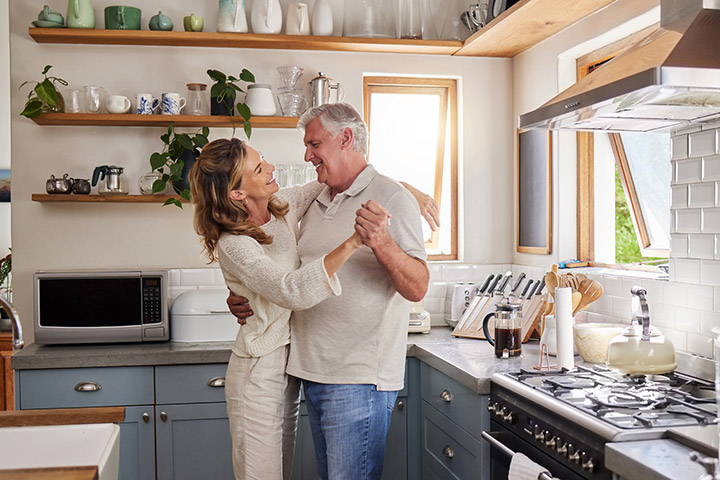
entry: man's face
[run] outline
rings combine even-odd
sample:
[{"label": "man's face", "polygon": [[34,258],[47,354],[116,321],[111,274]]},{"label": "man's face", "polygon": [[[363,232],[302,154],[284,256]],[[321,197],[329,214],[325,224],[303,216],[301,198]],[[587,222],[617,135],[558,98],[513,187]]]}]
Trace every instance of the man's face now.
[{"label": "man's face", "polygon": [[304,138],[306,149],[304,160],[312,163],[316,170],[319,181],[333,188],[345,185],[347,181],[347,169],[344,167],[345,151],[342,147],[344,138],[344,133],[334,136],[323,127],[319,117],[313,120],[306,126]]}]

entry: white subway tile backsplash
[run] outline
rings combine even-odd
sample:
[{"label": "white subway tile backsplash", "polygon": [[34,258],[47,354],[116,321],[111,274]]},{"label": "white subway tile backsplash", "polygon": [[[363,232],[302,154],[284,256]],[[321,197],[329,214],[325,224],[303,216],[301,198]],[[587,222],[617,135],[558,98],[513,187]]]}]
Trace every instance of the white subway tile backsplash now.
[{"label": "white subway tile backsplash", "polygon": [[671,156],[672,160],[683,159],[688,158],[688,135],[678,135],[672,137],[671,148],[672,149]]},{"label": "white subway tile backsplash", "polygon": [[224,277],[220,268],[216,268],[215,270],[214,268],[214,280],[216,285],[225,285],[226,283]]},{"label": "white subway tile backsplash", "polygon": [[426,297],[423,302],[424,309],[431,313],[440,313],[444,314],[445,308],[445,299],[435,298],[436,297],[428,298]]},{"label": "white subway tile backsplash", "polygon": [[612,301],[612,313],[613,317],[630,319],[632,316],[632,303],[630,298],[611,297]]},{"label": "white subway tile backsplash", "polygon": [[714,305],[713,309],[716,311],[720,312],[720,286],[715,286],[714,288],[713,286],[714,292],[714,299],[713,303]]},{"label": "white subway tile backsplash", "polygon": [[442,266],[438,264],[429,263],[428,266],[430,277],[430,282],[442,282]]},{"label": "white subway tile backsplash", "polygon": [[442,280],[451,282],[460,281],[472,281],[472,265],[442,265]]},{"label": "white subway tile backsplash", "polygon": [[446,282],[429,282],[428,290],[426,294],[426,298],[430,297],[430,298],[434,297],[441,298],[445,298],[448,286]]},{"label": "white subway tile backsplash", "polygon": [[708,358],[713,358],[713,341],[712,339],[698,334],[688,333],[687,338],[687,349],[694,354]]},{"label": "white subway tile backsplash", "polygon": [[[714,259],[715,249],[715,235],[699,234],[691,234],[687,236],[687,257],[698,259]],[[672,238],[671,240],[671,248],[673,252],[673,257],[683,256],[681,255],[674,255],[675,251],[672,247]]]},{"label": "white subway tile backsplash", "polygon": [[664,328],[661,332],[665,335],[666,339],[670,340],[676,350],[687,351],[687,338],[688,334],[686,332],[682,332],[668,328]]},{"label": "white subway tile backsplash", "polygon": [[700,282],[701,268],[701,264],[699,259],[685,258],[674,258],[674,269],[672,273],[672,277],[673,281],[685,283],[691,283],[696,284]]},{"label": "white subway tile backsplash", "polygon": [[720,208],[707,208],[703,210],[703,233],[720,233]]},{"label": "white subway tile backsplash", "polygon": [[705,285],[687,285],[687,304],[690,308],[694,308],[700,310],[713,310],[713,287]]},{"label": "white subway tile backsplash", "polygon": [[716,186],[714,182],[707,182],[688,185],[689,189],[688,200],[688,206],[692,208],[707,207],[712,207],[716,205],[717,195],[716,190]]},{"label": "white subway tile backsplash", "polygon": [[713,337],[715,337],[719,334],[713,331],[713,329],[720,330],[720,311],[715,311],[705,310],[701,312],[700,329],[700,334]]},{"label": "white subway tile backsplash", "polygon": [[680,208],[686,208],[688,205],[688,184],[681,184],[677,185],[671,185],[671,208],[675,209]]},{"label": "white subway tile backsplash", "polygon": [[651,324],[661,327],[665,327],[674,328],[675,320],[675,307],[671,305],[656,303],[650,303]]},{"label": "white subway tile backsplash", "polygon": [[691,159],[677,161],[675,164],[676,168],[675,173],[675,183],[679,184],[696,183],[702,181],[702,158],[695,158]]},{"label": "white subway tile backsplash", "polygon": [[171,306],[175,299],[181,294],[188,291],[197,290],[197,288],[193,286],[173,286],[168,288],[168,305]]},{"label": "white subway tile backsplash", "polygon": [[671,256],[675,258],[681,258],[688,257],[688,248],[689,244],[688,235],[684,234],[671,234],[670,246],[671,250]]},{"label": "white subway tile backsplash", "polygon": [[702,209],[688,209],[686,210],[679,210],[675,211],[676,221],[676,233],[699,233],[702,231],[703,223]]},{"label": "white subway tile backsplash", "polygon": [[703,158],[703,180],[706,181],[720,180],[720,155],[715,155]]},{"label": "white subway tile backsplash", "polygon": [[701,279],[700,283],[704,285],[709,285],[720,286],[720,261],[714,260],[701,260]]},{"label": "white subway tile backsplash", "polygon": [[180,284],[180,270],[178,269],[172,269],[168,270],[168,280],[169,286],[179,286]]},{"label": "white subway tile backsplash", "polygon": [[624,295],[623,286],[623,281],[621,277],[611,276],[605,276],[604,282],[602,282],[604,289],[604,295],[615,296],[619,297]]},{"label": "white subway tile backsplash", "polygon": [[498,266],[492,265],[472,265],[472,279],[475,281],[480,282],[484,281],[487,276],[499,272],[502,268],[498,269]]},{"label": "white subway tile backsplash", "polygon": [[681,331],[692,333],[700,333],[700,311],[695,309],[683,307],[675,307],[675,329]]},{"label": "white subway tile backsplash", "polygon": [[666,303],[676,306],[687,306],[687,285],[681,283],[669,282],[665,286],[663,300]]},{"label": "white subway tile backsplash", "polygon": [[193,269],[180,269],[180,285],[186,286],[211,285],[215,285],[215,278],[214,269],[202,268],[197,268]]},{"label": "white subway tile backsplash", "polygon": [[699,157],[705,155],[711,155],[716,153],[716,141],[715,143],[716,134],[716,130],[708,130],[699,132],[688,134],[688,151],[689,157]]}]

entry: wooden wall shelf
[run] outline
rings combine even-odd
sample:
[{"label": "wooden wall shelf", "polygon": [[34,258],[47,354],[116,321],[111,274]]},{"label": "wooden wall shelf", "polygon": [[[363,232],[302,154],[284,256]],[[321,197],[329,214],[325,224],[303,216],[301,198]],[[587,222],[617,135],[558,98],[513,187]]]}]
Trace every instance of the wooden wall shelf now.
[{"label": "wooden wall shelf", "polygon": [[94,194],[86,195],[64,194],[32,194],[32,201],[38,202],[55,203],[153,203],[163,203],[170,198],[179,199],[184,203],[188,203],[178,196],[166,195],[104,195]]},{"label": "wooden wall shelf", "polygon": [[155,31],[143,30],[137,31],[92,29],[40,28],[29,27],[28,33],[37,43],[115,45],[174,46],[306,50],[413,54],[425,54],[494,57],[513,57],[557,33],[574,23],[618,0],[521,0],[464,42],[445,40],[422,40],[308,36],[222,33],[214,32]]},{"label": "wooden wall shelf", "polygon": [[[177,127],[232,127],[232,121],[230,116],[173,115],[108,114],[53,113],[52,113],[44,113],[32,120],[39,125],[99,126],[168,126],[171,122]],[[263,117],[258,116],[250,118],[253,128],[296,128],[298,117]],[[235,128],[242,128],[243,122],[242,117],[235,117]]]},{"label": "wooden wall shelf", "polygon": [[552,36],[574,23],[615,2],[616,0],[521,0],[514,5],[466,40],[462,48],[453,54],[460,56],[495,57],[513,57]]},{"label": "wooden wall shelf", "polygon": [[56,28],[31,28],[27,32],[37,43],[61,43],[84,44],[173,46],[244,48],[305,50],[320,50],[362,52],[452,55],[462,46],[462,42],[458,41],[361,38],[326,36],[305,36],[270,34],[253,34],[202,32],[130,30],[78,29]]}]

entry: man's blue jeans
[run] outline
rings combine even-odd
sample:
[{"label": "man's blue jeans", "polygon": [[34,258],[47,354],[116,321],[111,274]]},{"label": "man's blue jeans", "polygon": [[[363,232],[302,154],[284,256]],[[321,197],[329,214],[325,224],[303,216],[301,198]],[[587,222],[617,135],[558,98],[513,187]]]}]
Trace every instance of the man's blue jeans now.
[{"label": "man's blue jeans", "polygon": [[392,412],[398,391],[378,391],[375,385],[359,384],[323,384],[302,380],[316,456],[319,478],[325,480],[363,480],[380,479],[382,474],[386,436],[390,424]]}]

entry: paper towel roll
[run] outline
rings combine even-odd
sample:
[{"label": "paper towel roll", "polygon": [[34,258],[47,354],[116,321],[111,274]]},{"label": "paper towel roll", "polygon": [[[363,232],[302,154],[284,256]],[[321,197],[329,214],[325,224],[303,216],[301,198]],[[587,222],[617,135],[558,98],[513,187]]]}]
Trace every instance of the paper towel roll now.
[{"label": "paper towel roll", "polygon": [[555,309],[557,340],[557,364],[558,368],[574,369],[574,351],[573,328],[574,320],[572,314],[572,289],[568,287],[561,287],[555,289]]}]

